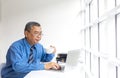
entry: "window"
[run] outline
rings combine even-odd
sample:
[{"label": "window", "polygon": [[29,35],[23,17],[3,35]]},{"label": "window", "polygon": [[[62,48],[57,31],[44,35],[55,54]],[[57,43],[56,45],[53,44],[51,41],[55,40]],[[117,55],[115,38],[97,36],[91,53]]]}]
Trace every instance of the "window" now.
[{"label": "window", "polygon": [[[82,46],[85,46],[84,51],[82,51],[84,56],[84,63],[87,69],[87,71],[85,71],[85,77],[83,78],[119,78],[120,76],[120,63],[116,61],[120,61],[120,35],[117,33],[120,33],[120,15],[120,11],[118,6],[120,5],[120,0],[81,0],[82,2],[86,2],[82,4],[85,5],[84,12],[81,13],[82,19],[84,19],[84,21],[82,21],[86,24],[82,24],[84,28],[85,29],[81,29],[82,38],[81,43],[82,41]],[[84,40],[84,44],[83,42]]]}]

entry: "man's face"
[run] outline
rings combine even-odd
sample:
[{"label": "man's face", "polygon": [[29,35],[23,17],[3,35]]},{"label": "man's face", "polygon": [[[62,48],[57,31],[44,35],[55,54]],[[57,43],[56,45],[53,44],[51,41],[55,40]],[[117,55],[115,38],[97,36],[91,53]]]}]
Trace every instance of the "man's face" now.
[{"label": "man's face", "polygon": [[41,40],[42,32],[42,28],[37,26],[33,26],[33,28],[32,26],[30,31],[25,31],[25,36],[30,44],[31,45],[33,45],[37,43]]}]

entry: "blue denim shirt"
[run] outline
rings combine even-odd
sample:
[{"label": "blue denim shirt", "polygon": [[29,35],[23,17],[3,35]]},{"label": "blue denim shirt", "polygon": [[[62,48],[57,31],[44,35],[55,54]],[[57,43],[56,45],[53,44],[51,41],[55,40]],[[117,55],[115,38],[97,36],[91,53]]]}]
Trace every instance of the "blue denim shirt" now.
[{"label": "blue denim shirt", "polygon": [[54,54],[47,54],[45,50],[42,45],[38,43],[33,46],[35,46],[34,53],[34,62],[30,64],[28,62],[30,51],[30,47],[31,47],[30,45],[24,37],[23,39],[21,39],[15,42],[9,47],[6,57],[6,66],[3,68],[1,72],[2,78],[22,78],[28,73],[33,70],[44,70],[44,64],[41,62],[47,62],[51,61],[54,56]]}]

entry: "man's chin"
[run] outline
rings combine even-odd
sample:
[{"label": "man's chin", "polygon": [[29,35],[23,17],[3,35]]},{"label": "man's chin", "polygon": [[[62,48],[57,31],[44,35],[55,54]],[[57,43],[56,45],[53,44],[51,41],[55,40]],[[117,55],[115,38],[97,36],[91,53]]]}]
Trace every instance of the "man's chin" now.
[{"label": "man's chin", "polygon": [[39,43],[39,41],[37,41],[33,44],[35,44]]}]

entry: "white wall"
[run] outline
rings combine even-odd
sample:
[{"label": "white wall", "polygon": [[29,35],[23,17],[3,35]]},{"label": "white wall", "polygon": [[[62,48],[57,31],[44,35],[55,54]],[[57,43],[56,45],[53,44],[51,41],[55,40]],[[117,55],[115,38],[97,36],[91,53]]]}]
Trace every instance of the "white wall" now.
[{"label": "white wall", "polygon": [[[3,56],[6,54],[2,51],[3,45],[2,47],[4,39],[3,36],[4,38],[3,34],[4,32],[3,31],[3,27],[1,17],[1,12],[2,6],[1,8],[2,4],[1,6],[1,0],[0,1],[0,64],[3,60]],[[4,57],[4,59],[5,59],[5,58]]]},{"label": "white wall", "polygon": [[51,44],[55,45],[57,49],[57,52],[65,52],[71,49],[79,48],[80,46],[79,39],[80,39],[79,35],[80,27],[79,17],[80,5],[80,1],[78,0],[11,0],[0,0],[2,1],[1,19],[2,25],[0,25],[0,47],[0,54],[2,54],[2,59],[0,55],[0,61],[3,62],[5,61],[5,57],[7,50],[9,46],[12,42],[21,38],[24,37],[23,32],[25,24],[29,21],[35,21],[39,22],[42,26],[43,30],[43,35],[44,33],[42,40],[39,42],[41,43],[46,47]]}]

